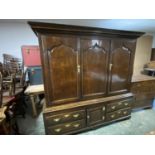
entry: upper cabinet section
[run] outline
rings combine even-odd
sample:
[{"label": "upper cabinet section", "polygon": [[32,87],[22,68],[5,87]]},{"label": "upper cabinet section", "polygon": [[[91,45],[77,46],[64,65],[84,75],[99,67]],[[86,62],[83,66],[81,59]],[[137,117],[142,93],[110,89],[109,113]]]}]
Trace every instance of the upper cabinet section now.
[{"label": "upper cabinet section", "polygon": [[55,24],[39,23],[29,22],[32,28],[37,35],[39,40],[43,70],[44,80],[45,94],[47,105],[67,103],[72,102],[89,99],[108,96],[127,92],[129,89],[133,67],[133,62],[135,47],[136,39],[144,33],[139,32],[120,31],[116,30],[110,30],[99,28],[86,27],[76,26],[61,25]]}]

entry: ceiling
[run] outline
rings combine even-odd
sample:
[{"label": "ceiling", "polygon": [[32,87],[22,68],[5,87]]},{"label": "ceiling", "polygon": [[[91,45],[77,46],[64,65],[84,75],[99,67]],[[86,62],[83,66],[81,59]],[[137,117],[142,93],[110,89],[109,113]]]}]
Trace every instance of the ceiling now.
[{"label": "ceiling", "polygon": [[3,23],[10,22],[21,23],[25,23],[28,21],[35,21],[44,22],[53,23],[64,24],[75,25],[88,26],[97,27],[113,29],[135,31],[140,31],[148,33],[155,33],[155,19],[35,19],[18,19],[2,19],[0,20],[0,24]]}]

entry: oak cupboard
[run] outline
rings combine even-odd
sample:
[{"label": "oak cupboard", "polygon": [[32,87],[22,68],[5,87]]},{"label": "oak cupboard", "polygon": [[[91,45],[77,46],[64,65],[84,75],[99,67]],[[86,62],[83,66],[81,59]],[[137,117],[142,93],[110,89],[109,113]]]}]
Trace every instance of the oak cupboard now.
[{"label": "oak cupboard", "polygon": [[37,35],[39,39],[39,43],[41,51],[41,57],[42,61],[44,82],[46,102],[46,107],[44,110],[44,119],[46,134],[73,134],[100,126],[108,124],[114,121],[125,119],[130,117],[133,99],[133,95],[130,91],[130,87],[133,68],[133,63],[136,44],[136,39],[144,33],[138,32],[131,32],[127,31],[111,30],[100,28],[64,25],[43,23],[33,22],[29,22],[31,27]]}]

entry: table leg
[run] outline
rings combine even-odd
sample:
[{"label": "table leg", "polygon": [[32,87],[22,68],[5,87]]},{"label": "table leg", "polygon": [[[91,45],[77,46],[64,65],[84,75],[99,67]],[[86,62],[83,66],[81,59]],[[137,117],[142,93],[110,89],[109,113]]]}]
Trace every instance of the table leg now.
[{"label": "table leg", "polygon": [[31,102],[32,106],[33,114],[34,117],[37,116],[37,112],[34,98],[34,95],[30,95]]}]

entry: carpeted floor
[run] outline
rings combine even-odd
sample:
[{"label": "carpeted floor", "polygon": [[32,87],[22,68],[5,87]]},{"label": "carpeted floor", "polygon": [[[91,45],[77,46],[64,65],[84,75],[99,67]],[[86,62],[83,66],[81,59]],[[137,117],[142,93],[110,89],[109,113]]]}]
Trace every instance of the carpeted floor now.
[{"label": "carpeted floor", "polygon": [[[98,128],[98,129],[93,130],[86,132],[81,133],[78,135],[143,135],[155,130],[155,106],[151,109],[147,109],[138,111],[132,113],[131,119],[114,123],[113,124]],[[31,108],[29,104],[26,110],[27,111],[26,118],[24,119],[22,118],[18,118],[18,124],[20,129],[20,133],[24,135],[44,135],[45,133],[43,120],[42,113],[41,111],[37,118],[33,118],[31,115]],[[155,105],[155,101],[154,104]]]}]

